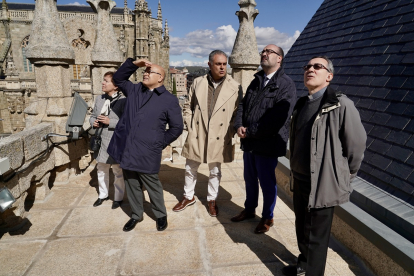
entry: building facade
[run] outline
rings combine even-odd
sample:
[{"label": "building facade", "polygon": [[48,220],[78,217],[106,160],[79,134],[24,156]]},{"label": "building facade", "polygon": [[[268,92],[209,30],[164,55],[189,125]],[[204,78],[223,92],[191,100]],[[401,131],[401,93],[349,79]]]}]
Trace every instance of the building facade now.
[{"label": "building facade", "polygon": [[[26,115],[25,108],[36,99],[35,68],[26,56],[26,49],[30,42],[30,35],[32,28],[35,4],[7,3],[3,0],[0,21],[0,119],[0,135],[7,135],[21,131],[27,126],[25,119]],[[123,8],[112,8],[110,16],[120,49],[125,57],[144,58],[162,66],[167,73],[169,70],[169,33],[167,19],[163,28],[161,3],[158,2],[157,16],[154,18],[146,0],[136,0],[134,10],[128,9],[126,0]],[[93,65],[91,59],[91,53],[96,37],[97,30],[96,25],[97,15],[90,6],[82,5],[57,5],[59,17],[63,24],[67,38],[75,53],[75,60],[73,64],[69,65],[71,70],[71,87],[74,92],[81,92],[83,97],[92,108],[93,104],[91,69]],[[170,74],[167,74],[165,85],[171,92],[172,86]],[[131,81],[142,81],[142,73],[139,69]]]},{"label": "building facade", "polygon": [[177,97],[179,97],[187,95],[187,80],[186,76],[188,75],[188,70],[185,68],[182,69],[184,70],[178,70],[180,69],[172,68],[174,69],[170,69],[170,73],[172,82],[174,83],[175,80],[175,82]]}]

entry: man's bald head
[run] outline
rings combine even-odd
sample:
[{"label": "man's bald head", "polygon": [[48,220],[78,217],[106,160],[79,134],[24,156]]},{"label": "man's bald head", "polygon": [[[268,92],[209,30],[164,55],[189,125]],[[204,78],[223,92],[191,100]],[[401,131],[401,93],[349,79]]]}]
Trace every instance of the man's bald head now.
[{"label": "man's bald head", "polygon": [[160,66],[156,64],[152,64],[148,66],[147,66],[144,72],[143,77],[143,82],[142,80],[143,85],[152,90],[163,85],[165,77],[165,70]]}]

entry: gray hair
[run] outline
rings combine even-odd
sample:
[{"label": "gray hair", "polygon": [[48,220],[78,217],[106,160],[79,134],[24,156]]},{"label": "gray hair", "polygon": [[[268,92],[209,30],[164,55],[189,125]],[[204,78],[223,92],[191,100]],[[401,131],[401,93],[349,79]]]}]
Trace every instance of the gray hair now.
[{"label": "gray hair", "polygon": [[228,55],[224,52],[220,50],[213,50],[209,55],[209,62],[212,63],[213,63],[214,56],[217,55],[224,55],[228,60]]},{"label": "gray hair", "polygon": [[327,66],[331,73],[334,74],[334,67],[332,62],[327,56],[321,55],[319,56],[315,56],[311,58],[311,60],[317,58],[321,58],[327,61],[328,65],[329,66]]}]

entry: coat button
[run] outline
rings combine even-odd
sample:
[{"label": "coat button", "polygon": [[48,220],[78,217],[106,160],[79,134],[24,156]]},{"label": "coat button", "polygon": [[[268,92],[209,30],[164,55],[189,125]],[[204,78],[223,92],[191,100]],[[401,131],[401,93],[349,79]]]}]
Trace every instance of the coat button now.
[{"label": "coat button", "polygon": [[225,110],[226,109],[223,109],[223,113]]},{"label": "coat button", "polygon": [[198,120],[197,122],[197,126],[199,124]]},{"label": "coat button", "polygon": [[219,137],[217,137],[217,140],[219,140]]},{"label": "coat button", "polygon": [[313,140],[315,140],[315,137],[310,138]]},{"label": "coat button", "polygon": [[315,171],[311,171],[312,175],[314,172]]},{"label": "coat button", "polygon": [[223,123],[221,123],[220,126],[223,126]]},{"label": "coat button", "polygon": [[314,154],[316,157],[317,153],[317,152],[315,152]]},{"label": "coat button", "polygon": [[198,136],[196,136],[196,139],[198,139]]}]

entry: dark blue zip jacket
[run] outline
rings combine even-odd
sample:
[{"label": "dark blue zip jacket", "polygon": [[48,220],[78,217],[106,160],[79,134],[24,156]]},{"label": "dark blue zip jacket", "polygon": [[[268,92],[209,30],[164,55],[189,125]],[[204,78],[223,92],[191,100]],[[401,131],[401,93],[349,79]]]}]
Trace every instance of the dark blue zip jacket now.
[{"label": "dark blue zip jacket", "polygon": [[[159,172],[161,160],[162,150],[180,136],[183,130],[183,122],[181,110],[177,97],[166,90],[163,85],[153,90],[151,97],[145,102],[138,105],[138,93],[142,93],[142,90],[147,89],[142,83],[134,84],[129,81],[129,77],[139,68],[131,62],[134,60],[129,57],[113,76],[114,84],[119,87],[127,98],[123,114],[117,125],[111,141],[108,148],[108,152],[111,157],[125,169],[143,173],[154,174]],[[165,130],[168,123],[169,129]]]},{"label": "dark blue zip jacket", "polygon": [[239,104],[234,126],[236,130],[241,126],[247,127],[246,138],[241,139],[241,149],[259,155],[273,157],[283,156],[286,154],[287,142],[289,135],[289,130],[290,118],[297,99],[295,85],[291,78],[286,75],[282,67],[275,73],[266,86],[262,90],[262,85],[264,74],[263,70],[255,74],[255,77],[249,86],[243,99]]}]

